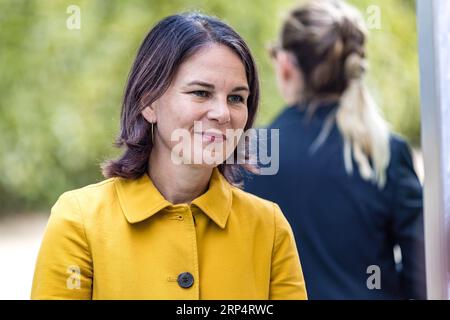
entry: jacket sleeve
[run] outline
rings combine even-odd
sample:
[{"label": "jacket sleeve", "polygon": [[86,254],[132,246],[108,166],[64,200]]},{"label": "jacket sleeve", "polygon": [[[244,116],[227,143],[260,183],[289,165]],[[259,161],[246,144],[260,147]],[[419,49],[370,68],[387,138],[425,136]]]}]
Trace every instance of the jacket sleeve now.
[{"label": "jacket sleeve", "polygon": [[31,295],[31,299],[91,299],[91,290],[93,274],[92,261],[88,244],[86,237],[79,205],[77,200],[74,194],[69,192],[62,195],[52,208],[49,220],[44,235],[36,263]]},{"label": "jacket sleeve", "polygon": [[273,247],[271,271],[271,276],[269,300],[306,300],[307,296],[306,289],[301,266],[295,241],[291,227],[278,206],[274,202],[275,228],[274,247]]},{"label": "jacket sleeve", "polygon": [[397,161],[397,168],[395,172],[395,193],[393,207],[393,234],[397,243],[400,247],[402,255],[402,265],[400,277],[401,281],[401,287],[405,296],[409,299],[426,299],[425,262],[424,243],[423,210],[422,186],[415,172],[410,150],[406,142],[402,141],[398,144]]}]

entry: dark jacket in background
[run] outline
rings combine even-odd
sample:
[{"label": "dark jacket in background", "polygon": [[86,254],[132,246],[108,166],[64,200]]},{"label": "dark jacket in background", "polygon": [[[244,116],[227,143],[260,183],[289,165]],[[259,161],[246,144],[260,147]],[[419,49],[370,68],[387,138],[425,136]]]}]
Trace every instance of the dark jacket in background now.
[{"label": "dark jacket in background", "polygon": [[[308,150],[319,134],[327,115],[336,109],[336,105],[320,106],[311,119],[297,107],[286,108],[268,128],[279,129],[280,145],[280,166],[277,174],[270,176],[247,175],[244,181],[246,190],[261,197],[278,203],[294,231],[301,260],[309,299],[426,299],[424,250],[422,188],[414,170],[410,149],[405,141],[396,136],[391,136],[390,145],[391,159],[387,172],[387,184],[381,191],[375,184],[365,181],[360,177],[357,164],[353,161],[353,175],[348,175],[344,169],[343,140],[335,123],[326,141],[312,155]],[[374,272],[369,267],[374,265],[380,268],[380,289],[368,289],[367,280]],[[395,264],[393,250],[395,245],[399,245],[402,253],[402,264]]]}]

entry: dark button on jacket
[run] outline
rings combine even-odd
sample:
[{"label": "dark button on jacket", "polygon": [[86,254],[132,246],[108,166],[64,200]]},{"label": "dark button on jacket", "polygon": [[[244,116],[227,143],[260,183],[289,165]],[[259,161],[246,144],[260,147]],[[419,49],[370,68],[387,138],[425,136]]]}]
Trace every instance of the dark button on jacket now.
[{"label": "dark button on jacket", "polygon": [[180,287],[184,288],[188,288],[192,286],[194,282],[194,279],[192,274],[188,272],[183,272],[185,273],[182,273],[178,276],[177,281]]}]

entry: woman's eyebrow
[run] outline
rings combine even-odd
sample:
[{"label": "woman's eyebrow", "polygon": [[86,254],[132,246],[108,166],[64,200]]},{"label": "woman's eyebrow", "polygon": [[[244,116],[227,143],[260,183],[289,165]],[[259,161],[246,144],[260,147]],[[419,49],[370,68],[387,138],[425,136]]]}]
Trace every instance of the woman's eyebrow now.
[{"label": "woman's eyebrow", "polygon": [[[215,87],[214,85],[203,81],[201,81],[195,80],[197,81],[192,81],[187,84],[189,86],[193,85],[197,85],[205,87],[210,89],[214,89]],[[249,91],[248,87],[246,86],[238,86],[234,88],[233,88],[232,92],[241,91]]]},{"label": "woman's eyebrow", "polygon": [[232,91],[232,92],[241,91],[245,91],[249,92],[249,91],[248,87],[244,86],[237,86],[239,87],[235,87]]},{"label": "woman's eyebrow", "polygon": [[192,81],[187,84],[189,86],[193,85],[197,85],[205,87],[212,89],[214,89],[214,85],[206,82],[200,81]]}]

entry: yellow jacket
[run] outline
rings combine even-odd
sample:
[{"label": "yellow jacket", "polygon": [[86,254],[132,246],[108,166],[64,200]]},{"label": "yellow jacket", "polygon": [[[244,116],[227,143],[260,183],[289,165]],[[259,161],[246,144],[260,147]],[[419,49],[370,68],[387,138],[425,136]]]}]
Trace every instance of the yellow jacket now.
[{"label": "yellow jacket", "polygon": [[37,260],[31,295],[32,299],[306,299],[307,295],[299,259],[291,228],[277,205],[247,193],[229,184],[216,168],[213,172],[207,192],[195,199],[191,205],[183,204],[173,205],[162,197],[147,175],[135,180],[112,178],[102,182],[64,193],[53,206]]}]

